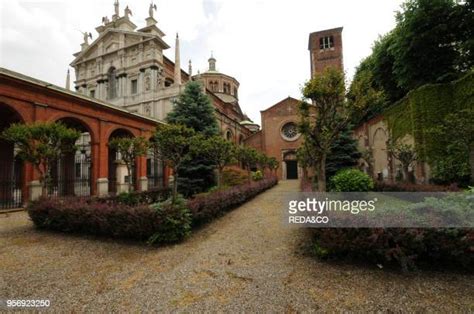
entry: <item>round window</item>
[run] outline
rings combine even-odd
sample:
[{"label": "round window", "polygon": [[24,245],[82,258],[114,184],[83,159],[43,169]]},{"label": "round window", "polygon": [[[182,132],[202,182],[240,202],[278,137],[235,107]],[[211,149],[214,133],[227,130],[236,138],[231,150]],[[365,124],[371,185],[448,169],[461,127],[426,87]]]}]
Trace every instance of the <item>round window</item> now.
[{"label": "round window", "polygon": [[282,137],[287,140],[296,140],[299,136],[298,129],[296,124],[292,122],[289,122],[284,125],[281,130]]}]

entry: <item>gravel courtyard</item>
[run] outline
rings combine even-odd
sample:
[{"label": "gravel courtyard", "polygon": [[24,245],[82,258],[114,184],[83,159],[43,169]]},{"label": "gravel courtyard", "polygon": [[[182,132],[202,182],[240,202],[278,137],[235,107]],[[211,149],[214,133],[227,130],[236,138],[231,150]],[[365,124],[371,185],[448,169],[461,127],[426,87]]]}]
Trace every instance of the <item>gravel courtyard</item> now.
[{"label": "gravel courtyard", "polygon": [[26,213],[0,214],[0,299],[51,299],[51,310],[84,311],[174,311],[273,311],[284,312],[307,311],[378,311],[397,310],[409,311],[474,312],[474,276],[455,273],[428,272],[405,274],[378,269],[375,265],[362,267],[320,262],[304,253],[306,230],[289,228],[282,224],[280,205],[282,192],[298,190],[298,181],[283,181],[277,186],[198,231],[182,244],[164,247],[151,247],[135,243],[39,231],[34,228]]}]

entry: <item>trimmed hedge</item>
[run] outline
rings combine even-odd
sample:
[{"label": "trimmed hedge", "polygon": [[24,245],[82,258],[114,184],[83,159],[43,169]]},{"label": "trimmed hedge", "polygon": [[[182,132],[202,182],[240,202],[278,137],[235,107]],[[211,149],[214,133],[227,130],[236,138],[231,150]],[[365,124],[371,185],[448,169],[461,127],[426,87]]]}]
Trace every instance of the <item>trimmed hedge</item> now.
[{"label": "trimmed hedge", "polygon": [[429,229],[413,228],[409,229],[399,228],[376,228],[372,229],[366,228],[328,228],[326,229],[315,229],[315,247],[317,254],[321,257],[353,258],[381,264],[398,264],[403,270],[416,269],[416,265],[448,264],[452,266],[459,266],[472,270],[474,266],[474,229]]},{"label": "trimmed hedge", "polygon": [[124,204],[132,206],[142,204],[149,204],[161,202],[167,200],[171,195],[171,189],[166,187],[167,188],[158,188],[146,191],[135,191],[128,193],[122,193],[114,196],[110,196],[96,199],[100,202],[112,204]]},{"label": "trimmed hedge", "polygon": [[[80,233],[121,238],[141,240],[150,240],[162,243],[179,241],[186,235],[190,228],[191,220],[189,212],[184,206],[175,206],[165,203],[160,210],[144,204],[131,206],[117,202],[113,204],[93,198],[83,198],[71,197],[69,198],[43,198],[33,202],[27,208],[29,216],[38,228],[65,232]],[[169,221],[173,221],[173,229],[169,225]]]},{"label": "trimmed hedge", "polygon": [[275,177],[271,177],[254,182],[232,187],[224,190],[220,190],[202,195],[198,195],[188,201],[187,205],[193,216],[193,224],[197,225],[203,223],[207,222],[242,204],[264,191],[272,187],[278,183],[278,179]]},{"label": "trimmed hedge", "polygon": [[190,232],[192,224],[196,225],[204,221],[208,221],[241,204],[260,193],[273,186],[278,182],[276,178],[268,178],[263,180],[201,195],[187,201],[180,197],[174,205],[169,201],[170,189],[165,189],[143,192],[136,192],[105,198],[88,197],[42,198],[29,204],[27,210],[30,217],[38,228],[64,232],[86,234],[138,240],[153,243],[163,243],[178,242],[187,236]]},{"label": "trimmed hedge", "polygon": [[378,192],[457,192],[462,190],[455,184],[447,186],[441,185],[424,184],[404,183],[394,183],[380,182],[376,182],[374,190]]}]

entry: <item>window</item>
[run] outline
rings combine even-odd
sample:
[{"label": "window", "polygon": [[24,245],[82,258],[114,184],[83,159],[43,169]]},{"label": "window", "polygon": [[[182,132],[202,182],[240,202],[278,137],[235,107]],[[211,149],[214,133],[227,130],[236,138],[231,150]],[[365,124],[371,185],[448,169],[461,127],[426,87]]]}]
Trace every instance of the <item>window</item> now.
[{"label": "window", "polygon": [[232,131],[228,130],[227,130],[226,134],[226,138],[227,140],[232,141],[233,137]]},{"label": "window", "polygon": [[108,99],[113,99],[117,97],[117,86],[116,73],[116,69],[113,67],[111,67],[108,72]]},{"label": "window", "polygon": [[322,50],[329,49],[334,47],[334,40],[333,36],[325,36],[327,37],[322,37],[319,39],[320,43],[320,49]]},{"label": "window", "polygon": [[281,134],[284,139],[289,141],[293,141],[297,139],[299,136],[297,125],[293,122],[289,122],[284,125],[281,130]]},{"label": "window", "polygon": [[90,97],[95,98],[95,90],[90,90]]},{"label": "window", "polygon": [[138,90],[138,84],[137,79],[133,79],[132,81],[131,79],[131,93],[133,94],[137,94]]}]

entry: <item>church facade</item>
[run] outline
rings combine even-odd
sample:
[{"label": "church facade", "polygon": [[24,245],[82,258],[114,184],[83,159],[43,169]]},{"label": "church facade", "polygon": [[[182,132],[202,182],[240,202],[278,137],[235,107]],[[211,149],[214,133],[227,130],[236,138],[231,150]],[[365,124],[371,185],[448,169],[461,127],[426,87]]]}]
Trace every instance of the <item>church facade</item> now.
[{"label": "church facade", "polygon": [[176,34],[174,63],[162,53],[171,47],[164,41],[165,34],[158,26],[155,17],[156,5],[151,5],[143,28],[137,28],[130,18],[132,13],[127,5],[121,17],[118,0],[114,4],[114,13],[111,18],[103,17],[102,22],[96,29],[98,36],[92,43],[88,42],[92,37],[91,33],[84,33],[84,40],[80,51],[74,54],[75,58],[70,65],[74,68],[76,79],[74,86],[77,92],[86,96],[104,101],[142,115],[163,120],[173,108],[175,100],[184,89],[186,82],[193,80],[203,81],[203,88],[210,98],[215,108],[222,135],[237,144],[242,144],[244,139],[252,133],[252,123],[242,111],[238,102],[238,94],[239,82],[234,78],[216,70],[216,60],[212,55],[209,61],[209,69],[205,72],[193,76],[191,61],[189,61],[188,73],[181,69],[179,38]]}]

